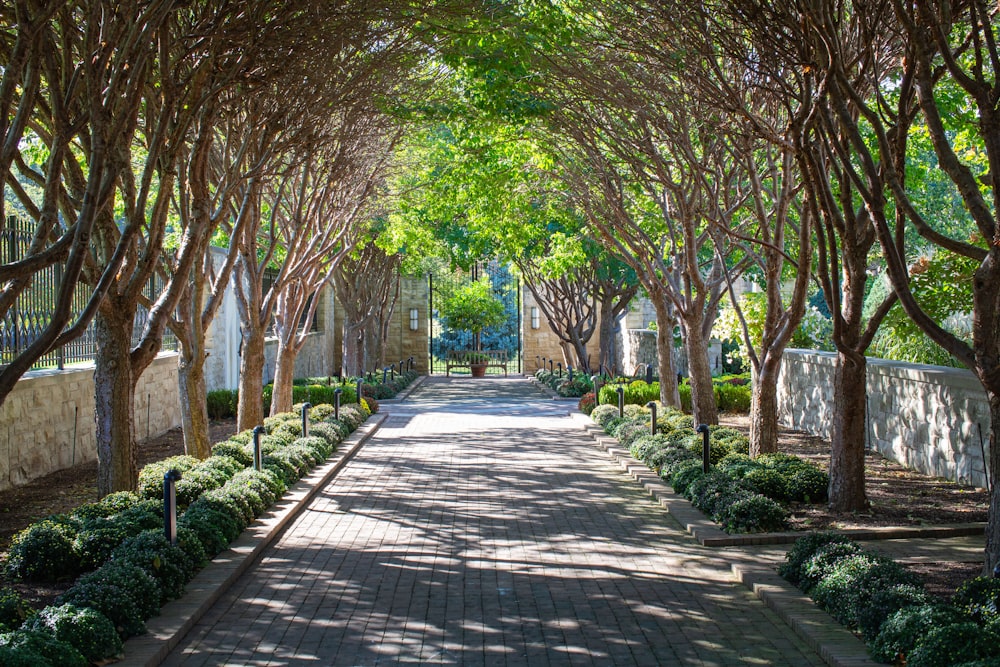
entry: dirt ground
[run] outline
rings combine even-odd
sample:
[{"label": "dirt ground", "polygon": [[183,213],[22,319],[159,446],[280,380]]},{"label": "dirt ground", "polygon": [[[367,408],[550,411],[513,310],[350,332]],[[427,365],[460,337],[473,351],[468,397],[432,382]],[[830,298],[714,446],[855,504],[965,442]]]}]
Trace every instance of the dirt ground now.
[{"label": "dirt ground", "polygon": [[[985,490],[962,486],[916,473],[871,452],[866,458],[867,488],[872,507],[864,513],[840,514],[831,512],[825,505],[797,505],[792,508],[793,528],[802,530],[899,525],[935,525],[986,521],[988,508],[988,496]],[[0,552],[5,552],[11,538],[14,534],[34,521],[51,514],[70,511],[79,505],[96,499],[96,464],[87,463],[49,475],[17,489],[0,492]],[[912,567],[913,571],[923,577],[930,592],[948,597],[962,581],[980,574],[982,563],[931,563]],[[829,443],[819,438],[783,429],[779,449],[814,461],[825,469],[829,456]],[[178,428],[140,444],[140,465],[183,453],[183,435]],[[54,597],[60,589],[17,585],[22,594],[39,604]],[[212,442],[223,441],[236,430],[234,420],[226,420],[212,424]],[[748,420],[745,415],[725,415],[722,420],[726,425],[748,430]],[[8,583],[0,576],[0,585]]]}]

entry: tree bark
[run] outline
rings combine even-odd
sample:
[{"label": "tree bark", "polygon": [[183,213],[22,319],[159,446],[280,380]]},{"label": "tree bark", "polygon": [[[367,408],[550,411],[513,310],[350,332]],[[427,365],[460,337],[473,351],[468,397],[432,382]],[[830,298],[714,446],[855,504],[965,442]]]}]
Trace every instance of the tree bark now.
[{"label": "tree bark", "polygon": [[831,509],[838,512],[866,511],[869,505],[865,490],[864,464],[866,435],[866,359],[863,354],[839,352],[834,381],[834,413],[832,417],[833,428],[831,438],[830,484],[829,491]]},{"label": "tree bark", "polygon": [[281,413],[290,412],[293,404],[292,391],[295,372],[295,361],[297,354],[295,347],[286,345],[279,340],[275,365],[275,375],[273,382],[272,400],[270,410],[270,417]]},{"label": "tree bark", "polygon": [[983,572],[983,576],[989,577],[993,576],[994,571],[1000,564],[1000,454],[997,449],[998,437],[998,429],[1000,429],[1000,392],[987,390],[990,405],[991,425],[989,440],[989,481],[992,486],[990,497],[989,518],[986,528],[986,558]]},{"label": "tree bark", "polygon": [[345,321],[343,327],[342,354],[343,375],[348,376],[361,376],[364,371],[364,348],[363,325],[350,321]]},{"label": "tree bark", "polygon": [[679,409],[681,408],[676,372],[673,361],[673,337],[672,333],[675,322],[672,310],[662,295],[652,298],[657,317],[657,345],[658,367],[660,382],[660,400],[661,404]]},{"label": "tree bark", "polygon": [[777,384],[781,360],[780,355],[767,355],[761,365],[760,370],[756,372],[752,388],[750,420],[750,437],[749,454],[753,458],[765,453],[778,452]]},{"label": "tree bark", "polygon": [[210,426],[207,405],[207,388],[204,368],[205,356],[202,348],[186,346],[182,347],[178,363],[179,390],[182,409],[181,411],[185,453],[200,459],[207,459],[211,454]]},{"label": "tree bark", "polygon": [[134,426],[134,407],[135,383],[132,373],[130,354],[133,319],[131,313],[103,305],[94,321],[95,338],[97,346],[95,361],[96,440],[98,444],[98,496],[103,497],[113,492],[134,490],[137,482],[138,470]]},{"label": "tree bark", "polygon": [[254,326],[247,329],[247,322],[243,322],[241,329],[242,340],[240,362],[240,387],[238,403],[237,432],[252,428],[263,423],[263,374],[265,359],[265,338],[263,328]]},{"label": "tree bark", "polygon": [[718,411],[714,391],[707,343],[702,332],[702,319],[699,315],[695,323],[687,323],[682,319],[685,337],[685,348],[688,358],[689,381],[691,386],[692,410],[696,423],[714,425],[718,424]]}]

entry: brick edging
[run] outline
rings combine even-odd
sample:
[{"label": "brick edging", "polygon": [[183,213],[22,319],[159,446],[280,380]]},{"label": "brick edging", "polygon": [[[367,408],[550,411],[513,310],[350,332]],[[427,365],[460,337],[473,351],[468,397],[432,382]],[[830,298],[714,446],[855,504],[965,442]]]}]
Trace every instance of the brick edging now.
[{"label": "brick edging", "polygon": [[339,472],[388,417],[384,414],[376,414],[341,443],[331,459],[302,478],[269,510],[256,520],[225,550],[219,554],[186,585],[184,597],[169,602],[161,608],[160,615],[147,621],[147,632],[125,642],[125,658],[116,664],[125,667],[154,667],[160,664],[210,608],[243,573],[251,567],[328,482]]}]

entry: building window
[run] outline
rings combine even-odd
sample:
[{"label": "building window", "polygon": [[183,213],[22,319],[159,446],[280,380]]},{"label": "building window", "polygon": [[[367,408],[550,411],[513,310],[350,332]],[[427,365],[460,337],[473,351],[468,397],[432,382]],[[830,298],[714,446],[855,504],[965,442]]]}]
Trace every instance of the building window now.
[{"label": "building window", "polygon": [[536,329],[540,328],[540,323],[539,312],[538,307],[532,306],[530,310],[530,320],[532,329]]},{"label": "building window", "polygon": [[416,308],[411,308],[409,311],[409,329],[412,331],[417,331],[419,328],[419,310]]}]

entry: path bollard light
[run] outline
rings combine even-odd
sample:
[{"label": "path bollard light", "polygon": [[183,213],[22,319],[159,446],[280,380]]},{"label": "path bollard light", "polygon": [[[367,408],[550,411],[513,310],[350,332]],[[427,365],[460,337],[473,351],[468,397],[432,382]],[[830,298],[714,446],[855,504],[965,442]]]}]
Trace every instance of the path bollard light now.
[{"label": "path bollard light", "polygon": [[704,424],[700,424],[695,431],[702,434],[703,438],[702,459],[703,457],[703,472],[708,474],[710,465],[710,445],[709,438],[710,434],[708,425]]},{"label": "path bollard light", "polygon": [[381,370],[383,370],[383,375],[382,384],[386,383],[388,372],[389,367],[385,367]]},{"label": "path bollard light", "polygon": [[574,374],[572,365],[567,365],[568,374],[568,378],[572,383],[574,376]]},{"label": "path bollard light", "polygon": [[401,376],[404,372],[404,360],[400,360],[399,363],[399,373]]},{"label": "path bollard light", "polygon": [[334,390],[334,419],[339,420],[340,405],[341,399],[342,389],[338,387],[338,388]]},{"label": "path bollard light", "polygon": [[265,433],[265,429],[262,425],[258,425],[253,430],[254,458],[254,466],[255,470],[260,471],[262,470],[262,457],[260,437]]},{"label": "path bollard light", "polygon": [[557,364],[558,370],[558,376],[561,378],[563,374],[563,366],[562,362],[558,362]]},{"label": "path bollard light", "polygon": [[993,573],[993,577],[996,578],[1000,579],[1000,563],[999,561],[995,567],[994,566]]},{"label": "path bollard light", "polygon": [[620,386],[616,390],[618,398],[619,417],[624,419],[624,388]]},{"label": "path bollard light", "polygon": [[600,385],[599,387],[600,377],[597,375],[591,375],[591,381],[594,388],[595,402],[595,406],[600,406]]},{"label": "path bollard light", "polygon": [[390,368],[390,381],[393,381],[395,378],[395,373],[396,375],[395,369],[395,365],[390,365],[389,370]]},{"label": "path bollard light", "polygon": [[309,409],[312,408],[312,404],[308,402],[303,404],[301,411],[302,427],[302,437],[309,437]]},{"label": "path bollard light", "polygon": [[547,361],[545,357],[541,357],[541,369],[546,371]]},{"label": "path bollard light", "polygon": [[176,482],[181,480],[182,476],[179,470],[171,469],[164,473],[163,494],[164,492],[164,529],[167,540],[172,544],[176,544],[177,539]]},{"label": "path bollard light", "polygon": [[647,384],[652,384],[653,378],[653,372],[651,364],[646,364],[646,370],[645,375]]},{"label": "path bollard light", "polygon": [[655,401],[649,401],[645,406],[651,410],[651,435],[656,435],[657,431],[657,406]]},{"label": "path bollard light", "polygon": [[554,372],[554,362],[553,358],[548,360],[549,368],[549,372],[552,373]]},{"label": "path bollard light", "polygon": [[540,366],[540,356],[538,355],[536,355],[536,369],[537,369],[545,364],[543,362]]}]

